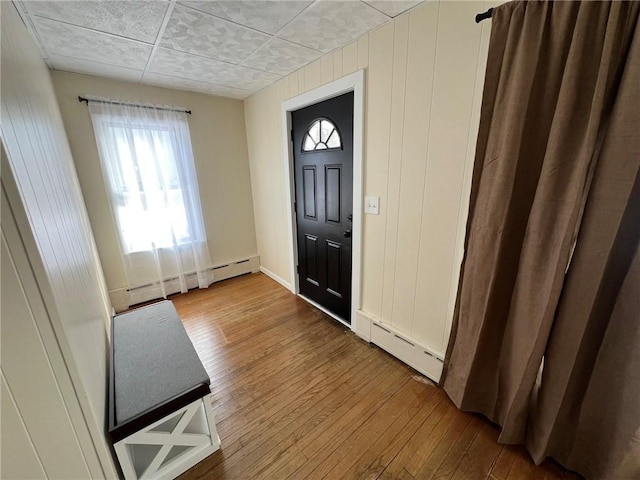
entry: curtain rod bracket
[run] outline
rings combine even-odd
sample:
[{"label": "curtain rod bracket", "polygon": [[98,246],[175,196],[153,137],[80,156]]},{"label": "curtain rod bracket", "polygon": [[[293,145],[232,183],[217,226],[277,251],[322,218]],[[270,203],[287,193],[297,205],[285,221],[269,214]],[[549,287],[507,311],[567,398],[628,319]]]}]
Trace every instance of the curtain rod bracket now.
[{"label": "curtain rod bracket", "polygon": [[[119,102],[111,101],[106,101],[103,103],[109,103],[119,105],[125,105],[143,107],[150,108],[154,108],[152,107],[147,107],[144,105],[140,105],[132,103]],[[191,110],[186,110],[166,108],[160,108],[158,109],[164,110],[168,110],[180,112],[183,112],[190,115],[192,114]],[[78,101],[81,103],[85,102],[88,106],[90,99],[80,96],[78,96]]]},{"label": "curtain rod bracket", "polygon": [[492,16],[493,8],[489,8],[486,12],[477,14],[475,18],[475,22],[478,23],[486,19],[492,18]]}]

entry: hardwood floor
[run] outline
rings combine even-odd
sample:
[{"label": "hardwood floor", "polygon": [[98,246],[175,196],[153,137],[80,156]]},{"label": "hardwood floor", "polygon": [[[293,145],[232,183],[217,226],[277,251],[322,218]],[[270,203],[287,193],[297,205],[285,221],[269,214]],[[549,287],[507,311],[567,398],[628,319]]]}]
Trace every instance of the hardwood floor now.
[{"label": "hardwood floor", "polygon": [[222,448],[179,478],[184,479],[255,479],[416,478],[491,479],[495,480],[577,478],[551,461],[535,467],[523,449],[501,446],[496,443],[498,430],[480,417],[458,411],[445,394],[425,378],[383,351],[361,340],[346,328],[300,299],[263,274],[253,274],[215,284],[207,290],[197,290],[171,297],[212,380],[212,401]]}]

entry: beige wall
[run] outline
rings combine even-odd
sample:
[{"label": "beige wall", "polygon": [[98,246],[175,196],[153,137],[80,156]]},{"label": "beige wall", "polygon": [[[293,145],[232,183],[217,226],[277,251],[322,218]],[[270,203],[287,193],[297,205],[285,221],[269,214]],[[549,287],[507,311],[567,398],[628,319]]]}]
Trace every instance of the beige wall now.
[{"label": "beige wall", "polygon": [[362,309],[370,315],[391,325],[438,353],[444,353],[449,333],[463,243],[469,192],[490,26],[489,22],[475,25],[474,16],[494,2],[426,2],[355,42],[324,57],[255,94],[244,102],[258,246],[262,266],[286,282],[291,282],[286,211],[281,106],[283,101],[360,69],[366,69],[364,195],[381,196],[380,216],[364,215]]},{"label": "beige wall", "polygon": [[127,101],[186,107],[194,112],[188,116],[205,224],[212,263],[217,265],[255,255],[257,250],[256,245],[243,109],[243,101],[188,92],[135,84],[91,76],[58,71],[51,71],[54,86],[73,154],[80,183],[110,292],[127,286],[117,241],[117,233],[110,213],[107,194],[100,166],[93,129],[86,104],[78,102],[78,95],[92,95]]},{"label": "beige wall", "polygon": [[[49,478],[114,478],[116,473],[104,434],[106,403],[108,328],[111,309],[101,268],[48,69],[12,3],[1,2],[1,76],[0,87],[2,143],[5,149],[2,155],[2,286],[0,339],[2,388],[2,478],[27,478],[43,470]],[[31,463],[36,452],[40,465]]]}]

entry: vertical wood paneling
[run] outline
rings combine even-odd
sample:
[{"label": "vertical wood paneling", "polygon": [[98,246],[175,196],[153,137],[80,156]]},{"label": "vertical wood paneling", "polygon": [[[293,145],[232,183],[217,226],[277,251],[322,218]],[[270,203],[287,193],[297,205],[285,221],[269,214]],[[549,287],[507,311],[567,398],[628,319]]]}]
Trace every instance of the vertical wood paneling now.
[{"label": "vertical wood paneling", "polygon": [[280,80],[282,82],[283,94],[284,98],[290,98],[290,85],[289,78],[285,77]]},{"label": "vertical wood paneling", "polygon": [[289,81],[289,94],[290,98],[297,96],[299,94],[299,90],[297,72],[294,72],[287,77]]},{"label": "vertical wood paneling", "polygon": [[[368,43],[370,53],[367,80],[368,98],[365,121],[368,133],[365,140],[364,190],[385,199],[386,195],[386,166],[388,161],[392,76],[393,46],[394,24],[389,24],[371,33]],[[367,275],[363,276],[362,294],[363,302],[368,305],[371,313],[377,316],[380,315],[383,271],[384,231],[386,211],[383,202],[380,216],[365,215],[363,238],[367,239],[363,251],[363,264],[367,265]]]},{"label": "vertical wood paneling", "polygon": [[[273,146],[269,145],[269,128],[267,124],[273,122],[274,112],[269,107],[269,89],[265,89],[245,100],[245,119],[248,138],[248,146],[251,172],[252,194],[254,207],[258,254],[261,258],[261,263],[266,266],[277,265],[277,260],[273,246],[276,240],[274,236],[273,224],[273,202],[264,200],[270,197],[271,182],[265,180],[271,179],[272,159],[273,155],[272,150]],[[297,75],[296,75],[291,82],[290,87],[297,86]],[[271,151],[271,155],[266,154]]]},{"label": "vertical wood paneling", "polygon": [[[289,257],[288,249],[283,247],[279,242],[279,232],[286,232],[288,228],[287,215],[288,217],[287,201],[285,180],[285,168],[283,159],[281,154],[274,158],[273,172],[274,176],[273,187],[277,195],[276,225],[274,225],[277,230],[274,234],[274,238],[278,238],[274,246],[278,255],[278,264],[287,265]],[[273,143],[272,147],[274,152],[283,152],[283,127],[281,122],[273,122],[271,134]],[[280,82],[277,82],[275,91],[274,102],[271,107],[273,110],[273,115],[279,115],[282,103],[285,99],[284,92]],[[321,73],[318,71],[318,81]],[[319,60],[318,62],[318,69],[319,71]],[[289,278],[288,274],[285,278]]]},{"label": "vertical wood paneling", "polygon": [[[423,318],[427,321],[414,321],[413,334],[420,338],[438,340],[442,338],[445,325],[441,320],[446,317],[447,312],[458,221],[469,137],[469,127],[471,118],[481,30],[475,23],[460,24],[459,19],[467,16],[472,19],[478,6],[467,2],[443,2],[440,7],[438,23],[438,36],[432,105],[432,115],[429,132],[429,143],[423,203],[416,288],[415,315]],[[451,45],[457,45],[455,52],[451,52]],[[431,275],[435,271],[443,273],[438,276]],[[437,342],[434,347],[442,347]]]},{"label": "vertical wood paneling", "polygon": [[[280,264],[280,253],[277,248],[279,223],[279,210],[281,206],[280,190],[282,190],[282,183],[278,181],[281,176],[279,167],[275,157],[271,157],[268,164],[264,164],[267,170],[263,172],[266,178],[270,179],[267,191],[268,198],[274,199],[267,204],[270,210],[268,218],[270,219],[269,228],[270,232],[268,249],[270,257],[273,259],[274,264]],[[266,135],[264,139],[263,148],[273,152],[277,151],[277,140],[273,137],[278,135],[278,124],[274,122],[270,122],[263,126]],[[266,104],[264,112],[271,117],[274,115],[277,103],[276,86],[272,85],[267,88],[265,99]],[[299,80],[303,76],[299,74]]]},{"label": "vertical wood paneling", "polygon": [[364,69],[368,66],[369,52],[369,35],[365,33],[358,41],[358,47],[357,70]]},{"label": "vertical wood paneling", "polygon": [[305,78],[304,67],[296,72],[298,77],[299,93],[305,93],[307,90],[305,82]]},{"label": "vertical wood paneling", "polygon": [[[319,77],[322,84],[366,67],[364,195],[380,196],[380,215],[364,215],[362,309],[401,330],[421,344],[428,345],[437,353],[444,353],[449,331],[464,236],[470,182],[490,27],[489,21],[478,26],[470,20],[484,6],[475,2],[427,2],[397,17],[391,23],[320,59]],[[268,225],[281,223],[276,212],[285,205],[279,195],[262,184],[275,180],[276,162],[282,162],[281,151],[268,152],[251,147],[252,181],[255,176],[254,203],[277,205],[266,222],[256,219],[256,230],[274,252],[288,243],[286,224],[280,232]],[[289,96],[317,87],[315,68],[310,66],[289,76]],[[275,103],[267,105],[252,100],[275,93],[266,88],[246,101],[245,110],[263,109],[259,115],[280,124],[280,106]],[[277,263],[264,266],[287,279],[290,251],[280,257],[267,257]],[[250,144],[262,137],[248,126]],[[485,2],[485,8],[501,2]]]},{"label": "vertical wood paneling", "polygon": [[358,62],[358,46],[357,41],[346,46],[342,49],[343,63],[342,75],[347,75],[356,71]]},{"label": "vertical wood paneling", "polygon": [[307,91],[314,89],[322,84],[322,75],[321,60],[319,59],[304,67],[305,79],[305,86]]},{"label": "vertical wood paneling", "polygon": [[329,56],[333,55],[334,73],[334,79],[342,78],[343,74],[343,52],[341,48],[333,52],[333,54],[328,54]]},{"label": "vertical wood paneling", "polygon": [[[442,350],[446,349],[448,341],[448,334],[451,329],[456,298],[456,293],[464,248],[464,243],[469,204],[473,166],[475,157],[476,137],[479,128],[481,105],[484,83],[484,75],[486,67],[491,29],[491,22],[481,22],[481,35],[475,79],[473,102],[471,109],[471,119],[468,138],[464,174],[456,235],[456,247],[452,264],[452,268],[449,298],[444,331],[442,333]],[[502,1],[490,0],[485,0],[483,10],[500,5]]]},{"label": "vertical wood paneling", "polygon": [[330,82],[334,79],[334,59],[333,55],[329,54],[321,57],[321,68],[322,84],[326,84]]},{"label": "vertical wood paneling", "polygon": [[402,158],[407,69],[407,59],[409,24],[409,15],[403,15],[395,21],[393,71],[393,83],[391,95],[392,105],[390,123],[389,160],[387,172],[387,204],[383,276],[382,303],[381,320],[391,323],[393,304],[393,296],[395,289],[395,261],[396,257],[400,186],[400,174],[402,170]]},{"label": "vertical wood paneling", "polygon": [[427,138],[430,124],[433,78],[434,73],[437,25],[439,3],[427,3],[424,8],[416,9],[410,12],[406,94],[410,101],[406,103],[405,110],[398,226],[398,243],[401,247],[396,249],[396,263],[395,284],[392,325],[410,335],[412,326],[416,288],[416,279],[419,248],[425,168],[426,170]]},{"label": "vertical wood paneling", "polygon": [[2,459],[0,466],[0,478],[8,479],[27,478],[45,478],[46,474],[42,465],[15,403],[9,391],[4,375],[2,373],[0,388],[0,413],[2,420],[0,427],[0,455]]},{"label": "vertical wood paneling", "polygon": [[53,478],[90,478],[90,474],[73,427],[69,419],[66,407],[47,356],[26,296],[9,250],[3,239],[1,264],[2,270],[2,335],[0,348],[2,352],[2,371],[17,405],[24,423],[48,477]]},{"label": "vertical wood paneling", "polygon": [[[12,179],[16,182],[9,199],[15,212],[20,210],[20,218],[16,218],[51,324],[54,329],[80,404],[86,424],[75,428],[89,429],[94,446],[82,445],[99,457],[106,475],[115,476],[113,463],[104,438],[107,358],[107,331],[111,309],[105,283],[54,90],[48,69],[12,4],[6,3],[2,12],[1,70],[2,134]],[[96,457],[89,464],[98,463]]]},{"label": "vertical wood paneling", "polygon": [[[290,281],[288,269],[279,270],[277,266],[288,264],[288,250],[282,248],[281,232],[286,231],[284,200],[284,177],[281,140],[282,134],[282,126],[279,120],[280,108],[283,98],[283,88],[281,82],[277,82],[251,97],[245,104],[249,145],[253,197],[256,220],[256,231],[265,233],[258,236],[258,249],[262,265],[272,269],[286,281]],[[297,85],[298,71],[293,75],[294,81],[290,86]]]}]

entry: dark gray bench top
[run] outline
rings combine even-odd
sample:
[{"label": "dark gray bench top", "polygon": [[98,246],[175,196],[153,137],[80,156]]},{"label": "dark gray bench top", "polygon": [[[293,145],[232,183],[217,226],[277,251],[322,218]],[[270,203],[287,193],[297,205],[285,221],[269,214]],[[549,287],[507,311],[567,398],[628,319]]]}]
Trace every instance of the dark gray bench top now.
[{"label": "dark gray bench top", "polygon": [[171,413],[166,407],[170,403],[169,409],[175,410],[209,393],[210,380],[185,330],[172,302],[163,301],[118,315],[113,318],[112,342],[112,374],[110,394],[112,403],[110,425],[111,433],[119,427],[141,417],[146,415],[147,425]]}]

